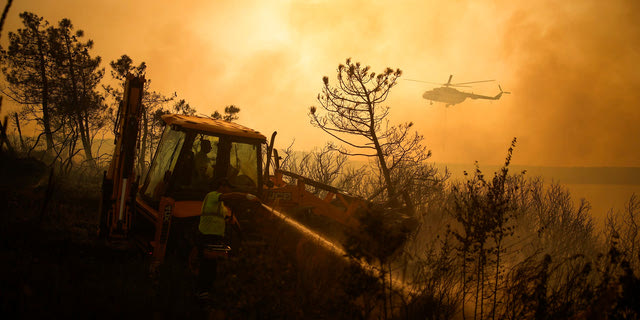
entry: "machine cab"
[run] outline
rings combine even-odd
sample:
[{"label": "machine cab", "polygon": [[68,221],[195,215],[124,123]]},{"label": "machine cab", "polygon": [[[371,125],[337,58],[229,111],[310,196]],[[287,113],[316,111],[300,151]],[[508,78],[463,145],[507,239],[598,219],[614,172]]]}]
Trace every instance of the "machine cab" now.
[{"label": "machine cab", "polygon": [[234,191],[249,193],[259,196],[262,189],[262,180],[261,169],[262,145],[266,143],[266,137],[256,131],[237,124],[214,119],[183,115],[169,114],[162,117],[166,125],[149,170],[143,180],[139,195],[143,200],[152,206],[157,206],[161,196],[171,197],[176,201],[202,201],[207,193],[218,189],[222,184],[226,184]]}]

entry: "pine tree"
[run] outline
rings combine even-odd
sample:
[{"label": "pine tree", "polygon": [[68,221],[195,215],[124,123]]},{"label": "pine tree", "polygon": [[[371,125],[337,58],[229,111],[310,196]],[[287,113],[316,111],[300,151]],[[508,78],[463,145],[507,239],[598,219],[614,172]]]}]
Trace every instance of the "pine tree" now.
[{"label": "pine tree", "polygon": [[[391,127],[388,122],[389,108],[383,104],[402,73],[400,69],[386,68],[380,75],[370,71],[370,67],[347,59],[345,64],[339,64],[337,71],[337,86],[330,85],[329,77],[323,77],[323,88],[317,99],[321,108],[311,107],[310,112],[311,123],[353,150],[349,151],[342,148],[334,148],[344,154],[349,155],[367,156],[376,159],[378,167],[384,186],[387,191],[387,199],[394,207],[399,204],[396,182],[392,180],[392,172],[409,162],[419,163],[431,156],[430,152],[421,143],[423,136],[411,131],[414,124],[410,122]],[[403,196],[407,206],[412,207],[406,192]]]},{"label": "pine tree", "polygon": [[2,92],[15,101],[25,106],[24,113],[36,121],[42,130],[41,135],[45,136],[47,150],[51,151],[54,146],[52,122],[51,87],[53,68],[53,63],[49,55],[49,43],[47,37],[48,22],[41,17],[29,12],[24,12],[19,15],[25,27],[9,33],[9,44],[6,50],[0,51],[2,68],[8,87]]},{"label": "pine tree", "polygon": [[53,98],[61,117],[73,119],[66,124],[74,127],[68,131],[75,133],[80,140],[87,161],[93,164],[92,145],[92,139],[95,131],[103,127],[106,109],[102,95],[97,92],[97,88],[104,74],[104,69],[100,69],[101,57],[91,57],[89,52],[93,47],[93,40],[88,40],[82,43],[81,38],[85,35],[82,30],[74,31],[74,27],[69,19],[62,19],[59,23],[57,28],[52,28],[48,30],[51,54],[55,63],[55,69],[56,75],[54,83],[56,90]]}]

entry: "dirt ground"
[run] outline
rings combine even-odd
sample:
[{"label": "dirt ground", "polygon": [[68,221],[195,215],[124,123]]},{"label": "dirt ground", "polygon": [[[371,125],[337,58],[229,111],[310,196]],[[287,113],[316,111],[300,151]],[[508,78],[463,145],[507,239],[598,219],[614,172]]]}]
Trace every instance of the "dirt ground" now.
[{"label": "dirt ground", "polygon": [[75,318],[119,318],[192,319],[250,319],[351,318],[341,304],[347,303],[336,294],[340,286],[328,279],[337,275],[326,268],[324,273],[300,271],[294,256],[297,240],[285,227],[272,227],[272,233],[278,237],[277,241],[264,243],[261,247],[243,246],[232,258],[221,262],[218,268],[218,278],[209,303],[203,303],[195,297],[195,278],[189,272],[185,261],[177,255],[169,256],[162,270],[161,281],[155,282],[148,277],[148,257],[135,246],[123,250],[97,238],[98,200],[78,192],[72,192],[56,189],[45,210],[43,191],[19,191],[6,188],[0,191],[0,313],[6,319]]},{"label": "dirt ground", "polygon": [[133,251],[114,250],[96,241],[81,239],[76,236],[44,229],[31,222],[12,223],[2,234],[0,253],[4,261],[0,266],[0,313],[7,315],[12,315],[16,318],[65,318],[69,317],[106,318],[118,315],[144,316],[152,307],[151,283],[146,279],[140,254]]}]

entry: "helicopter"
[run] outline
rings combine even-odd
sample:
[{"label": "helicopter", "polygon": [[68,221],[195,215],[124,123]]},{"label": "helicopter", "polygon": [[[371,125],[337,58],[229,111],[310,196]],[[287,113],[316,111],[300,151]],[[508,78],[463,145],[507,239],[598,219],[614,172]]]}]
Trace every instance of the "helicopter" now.
[{"label": "helicopter", "polygon": [[[504,94],[508,94],[511,92],[504,92],[499,84],[498,86],[500,91],[496,96],[489,96],[460,91],[453,87],[471,87],[467,84],[486,82],[491,82],[496,80],[487,80],[458,83],[451,83],[452,77],[454,75],[450,75],[447,83],[441,84],[441,87],[432,89],[423,93],[422,97],[427,100],[430,100],[430,103],[437,102],[442,102],[446,104],[446,107],[452,106],[460,103],[464,101],[468,98],[475,99],[498,100]],[[423,82],[430,83],[430,82],[408,79],[404,79],[410,81]]]}]

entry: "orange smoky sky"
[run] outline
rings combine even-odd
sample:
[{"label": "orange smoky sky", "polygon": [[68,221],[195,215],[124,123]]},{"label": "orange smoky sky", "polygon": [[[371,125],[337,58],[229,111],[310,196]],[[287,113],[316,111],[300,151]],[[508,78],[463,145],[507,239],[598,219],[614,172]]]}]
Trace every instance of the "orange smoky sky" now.
[{"label": "orange smoky sky", "polygon": [[322,86],[322,75],[334,80],[337,66],[349,57],[371,67],[376,73],[388,67],[403,69],[403,78],[442,83],[452,74],[454,82],[496,79],[464,90],[492,96],[498,93],[498,84],[512,93],[497,101],[469,100],[448,108],[439,103],[430,104],[420,96],[432,85],[400,80],[388,100],[393,124],[412,120],[433,153],[434,162],[497,164],[503,161],[511,139],[517,137],[518,141],[513,160],[519,164],[559,166],[640,166],[640,23],[640,7],[637,1],[553,1],[549,0],[519,1],[343,1],[245,0],[223,1],[131,1],[15,0],[3,31],[2,43],[6,45],[6,33],[20,27],[18,13],[25,11],[35,12],[53,24],[67,17],[95,43],[93,54],[102,57],[104,66],[124,54],[148,65],[147,78],[152,80],[152,89],[167,94],[176,93],[205,115],[233,104],[241,108],[240,123],[269,134],[278,130],[278,147],[285,147],[295,139],[294,148],[308,150],[329,141],[329,137],[310,125],[307,114]]}]

